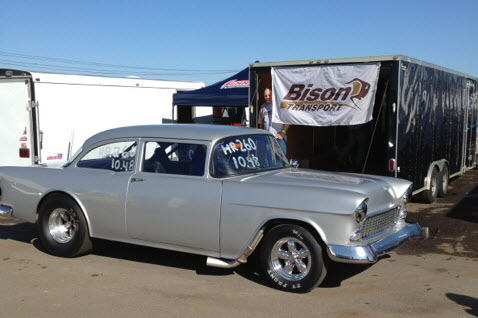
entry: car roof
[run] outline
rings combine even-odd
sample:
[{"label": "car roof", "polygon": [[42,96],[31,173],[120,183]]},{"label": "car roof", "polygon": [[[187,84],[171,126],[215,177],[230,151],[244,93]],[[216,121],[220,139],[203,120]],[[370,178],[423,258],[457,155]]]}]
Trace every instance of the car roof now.
[{"label": "car roof", "polygon": [[160,125],[155,125],[133,126],[116,128],[104,131],[94,135],[85,141],[84,147],[87,147],[98,142],[111,139],[126,138],[155,137],[173,139],[185,139],[196,140],[211,141],[230,136],[250,134],[268,134],[266,130],[244,127],[240,127],[217,125],[191,124],[162,124]]}]

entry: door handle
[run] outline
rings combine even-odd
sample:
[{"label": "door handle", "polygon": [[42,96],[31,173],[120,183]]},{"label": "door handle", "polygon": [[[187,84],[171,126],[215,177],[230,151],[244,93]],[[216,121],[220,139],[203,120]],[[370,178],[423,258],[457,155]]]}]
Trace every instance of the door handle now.
[{"label": "door handle", "polygon": [[140,182],[145,180],[142,178],[138,178],[132,177],[134,178],[131,178],[130,182],[132,183],[133,182]]}]

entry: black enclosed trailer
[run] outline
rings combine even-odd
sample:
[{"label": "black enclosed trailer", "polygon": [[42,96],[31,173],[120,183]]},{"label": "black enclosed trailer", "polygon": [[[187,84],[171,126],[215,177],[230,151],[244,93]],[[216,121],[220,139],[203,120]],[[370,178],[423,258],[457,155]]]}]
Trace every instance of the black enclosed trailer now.
[{"label": "black enclosed trailer", "polygon": [[449,178],[459,175],[476,165],[477,125],[478,99],[477,101],[478,78],[401,55],[387,56],[296,61],[250,64],[250,84],[251,126],[257,126],[258,110],[263,103],[262,92],[266,87],[271,87],[271,68],[276,67],[319,67],[325,65],[342,65],[381,62],[374,106],[372,121],[359,126],[336,126],[320,127],[296,125],[290,128],[288,134],[288,157],[299,160],[302,167],[324,170],[344,171],[392,176],[411,180],[414,184],[414,194],[422,193],[426,201],[434,201],[436,197],[445,195]]}]

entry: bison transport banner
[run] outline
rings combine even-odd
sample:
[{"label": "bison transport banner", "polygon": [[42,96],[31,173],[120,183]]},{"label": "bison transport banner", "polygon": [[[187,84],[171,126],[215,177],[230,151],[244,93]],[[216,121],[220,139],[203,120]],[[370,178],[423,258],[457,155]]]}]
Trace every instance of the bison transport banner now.
[{"label": "bison transport banner", "polygon": [[289,124],[317,126],[352,125],[366,123],[372,119],[373,108],[380,66],[380,63],[368,63],[364,64],[356,64],[321,66],[292,67],[273,67],[271,72],[272,76],[273,122]]}]

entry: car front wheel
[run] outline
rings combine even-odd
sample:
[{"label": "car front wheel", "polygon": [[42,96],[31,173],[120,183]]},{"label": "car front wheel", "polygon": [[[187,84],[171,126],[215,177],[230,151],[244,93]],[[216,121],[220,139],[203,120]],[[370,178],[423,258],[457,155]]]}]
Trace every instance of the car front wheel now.
[{"label": "car front wheel", "polygon": [[300,293],[308,292],[320,284],[324,279],[326,272],[321,248],[311,233],[302,227],[295,225],[279,225],[270,230],[266,236],[261,246],[261,265],[264,273],[273,287],[282,290]]},{"label": "car front wheel", "polygon": [[46,199],[46,201],[40,206],[38,221],[40,241],[47,252],[53,255],[65,257],[73,257],[88,253],[92,248],[92,243],[90,238],[86,220],[81,209],[75,201],[67,195],[61,194],[54,194]]}]

